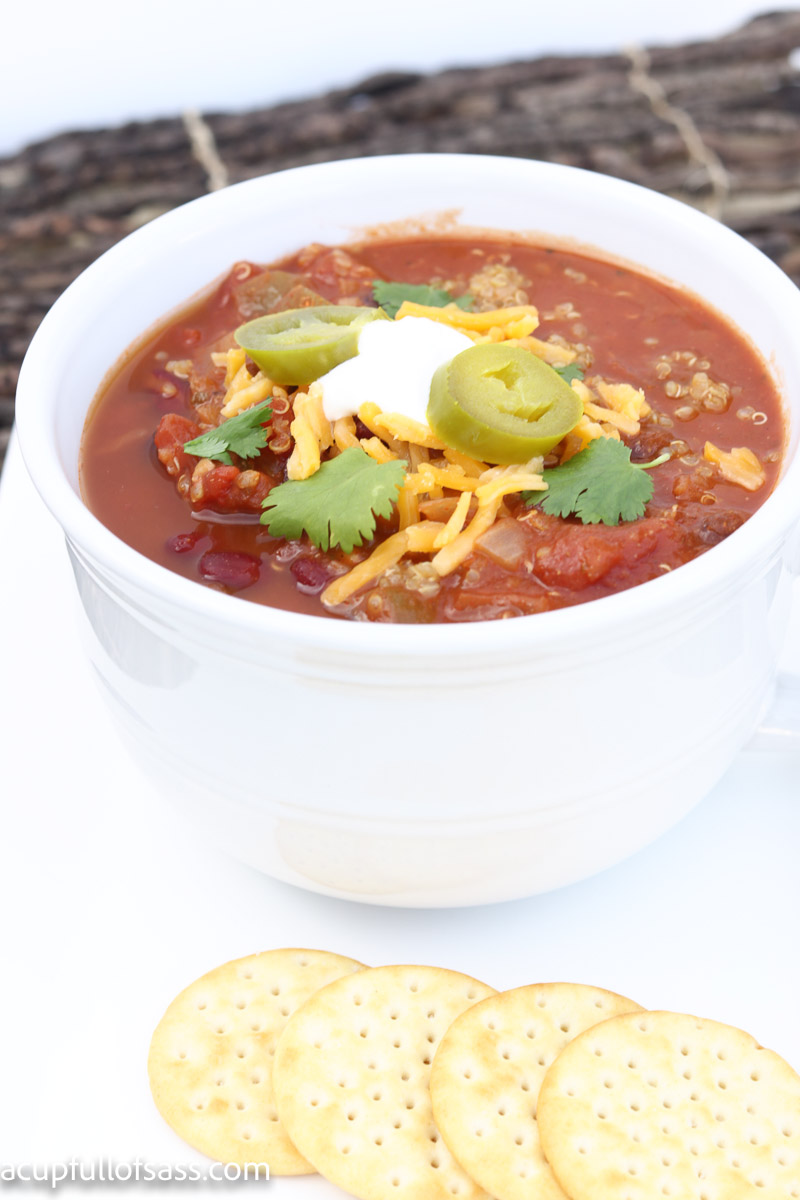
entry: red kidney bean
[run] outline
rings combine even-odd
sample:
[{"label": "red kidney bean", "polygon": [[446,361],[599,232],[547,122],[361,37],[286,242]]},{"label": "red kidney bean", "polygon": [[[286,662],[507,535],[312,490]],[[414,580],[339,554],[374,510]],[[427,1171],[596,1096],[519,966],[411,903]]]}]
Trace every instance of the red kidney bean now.
[{"label": "red kidney bean", "polygon": [[238,552],[209,551],[202,556],[198,563],[199,572],[206,581],[220,584],[233,590],[241,590],[252,585],[258,580],[260,571],[260,560],[249,554]]},{"label": "red kidney bean", "polygon": [[188,533],[180,533],[169,539],[165,542],[166,549],[178,554],[186,553],[193,549],[200,539],[201,535],[199,531],[193,531]]},{"label": "red kidney bean", "polygon": [[296,581],[300,591],[306,594],[313,595],[322,591],[332,577],[329,566],[322,560],[313,558],[301,557],[291,563],[290,570]]}]

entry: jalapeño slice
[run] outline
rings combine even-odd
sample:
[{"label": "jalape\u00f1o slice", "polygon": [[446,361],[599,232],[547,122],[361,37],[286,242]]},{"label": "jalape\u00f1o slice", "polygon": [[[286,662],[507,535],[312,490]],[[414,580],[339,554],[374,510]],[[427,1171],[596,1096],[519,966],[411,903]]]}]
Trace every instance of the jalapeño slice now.
[{"label": "jalape\u00f1o slice", "polygon": [[348,306],[323,305],[289,310],[257,318],[239,327],[234,334],[235,340],[270,379],[277,383],[303,386],[312,382],[357,353],[360,332],[367,323],[377,319],[388,319],[382,309]]},{"label": "jalape\u00f1o slice", "polygon": [[526,349],[496,343],[482,343],[466,349],[436,370],[432,380],[427,415],[428,422],[435,435],[453,448],[478,459],[497,464],[522,463],[535,456],[547,454],[577,423],[583,412],[582,402],[570,386],[549,366]]}]

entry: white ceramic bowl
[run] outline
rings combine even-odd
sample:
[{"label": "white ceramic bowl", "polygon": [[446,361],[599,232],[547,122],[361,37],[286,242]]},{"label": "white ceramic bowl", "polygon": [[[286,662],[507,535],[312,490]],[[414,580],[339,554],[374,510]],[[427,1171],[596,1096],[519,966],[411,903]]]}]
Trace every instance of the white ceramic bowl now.
[{"label": "white ceramic bowl", "polygon": [[[18,386],[18,426],[23,452],[37,487],[64,529],[85,611],[89,652],[126,741],[161,789],[226,850],[280,879],[338,896],[396,905],[460,905],[518,897],[578,880],[631,854],[673,824],[711,789],[772,702],[776,660],[787,619],[791,560],[798,559],[800,382],[800,294],[776,266],[732,232],[685,206],[616,180],[551,164],[471,156],[408,156],[356,160],[302,168],[231,187],[163,216],[114,247],[83,274],[54,306],[31,345]],[[77,464],[83,417],[106,371],[144,329],[240,259],[268,262],[311,241],[342,243],[367,225],[455,209],[463,224],[574,239],[690,287],[748,332],[771,366],[792,410],[790,449],[778,489],[748,523],[708,554],[655,581],[598,602],[509,621],[414,627],[339,622],[262,607],[197,585],[141,557],[104,528],[80,502]]]}]

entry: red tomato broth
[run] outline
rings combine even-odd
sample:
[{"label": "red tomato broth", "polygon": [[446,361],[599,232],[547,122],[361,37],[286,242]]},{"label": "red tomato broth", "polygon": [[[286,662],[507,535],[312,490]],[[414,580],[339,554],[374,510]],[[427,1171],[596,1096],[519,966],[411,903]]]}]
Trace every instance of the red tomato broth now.
[{"label": "red tomato broth", "polygon": [[[517,498],[505,498],[511,516],[524,513],[525,562],[510,571],[479,550],[442,582],[437,595],[428,597],[385,579],[368,586],[345,611],[326,609],[317,595],[332,574],[368,556],[374,542],[346,556],[336,549],[325,556],[304,542],[284,543],[259,524],[258,512],[193,512],[156,456],[152,434],[169,412],[196,422],[189,384],[164,369],[169,360],[194,359],[198,381],[207,371],[209,391],[219,390],[224,371],[211,365],[211,351],[231,344],[232,329],[253,315],[242,298],[242,283],[260,269],[239,263],[221,284],[126,358],[88,417],[82,449],[81,480],[86,505],[118,536],[151,559],[184,576],[264,604],[316,615],[409,621],[459,621],[529,613],[600,598],[655,577],[706,551],[761,505],[777,479],[785,432],[779,399],[764,362],[743,337],[695,297],[627,268],[580,255],[507,240],[476,241],[450,238],[389,240],[350,248],[356,261],[337,249],[314,256],[303,250],[278,266],[303,276],[306,285],[330,303],[369,303],[372,278],[445,286],[457,295],[467,290],[469,278],[486,262],[506,261],[530,281],[524,288],[542,318],[536,337],[558,336],[590,346],[594,360],[587,374],[643,388],[653,410],[674,422],[670,425],[643,423],[640,436],[626,439],[635,461],[649,462],[674,440],[682,439],[700,459],[707,439],[724,449],[747,445],[763,463],[767,481],[756,493],[717,479],[712,488],[717,502],[700,501],[709,490],[693,483],[693,467],[677,457],[653,470],[654,494],[644,518],[614,527],[587,525],[525,509]],[[682,350],[710,363],[709,375],[730,384],[732,395],[728,412],[702,412],[686,423],[673,417],[687,398],[669,398],[655,368],[659,356]],[[283,460],[266,449],[255,466],[282,480]],[[768,416],[763,425],[737,418],[736,411],[746,405]],[[544,316],[564,304],[572,304],[580,316]],[[672,487],[680,475],[688,490],[677,506]],[[397,522],[378,520],[378,537],[394,531]]]}]

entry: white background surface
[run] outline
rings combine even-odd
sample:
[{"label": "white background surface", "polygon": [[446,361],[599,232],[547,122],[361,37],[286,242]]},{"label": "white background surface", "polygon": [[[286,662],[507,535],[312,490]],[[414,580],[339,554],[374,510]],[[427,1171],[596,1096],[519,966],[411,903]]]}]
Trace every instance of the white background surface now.
[{"label": "white background surface", "polygon": [[[611,872],[551,895],[492,908],[434,912],[377,909],[326,899],[269,881],[199,845],[124,756],[76,643],[74,590],[60,533],[38,502],[13,447],[0,490],[0,634],[3,652],[0,691],[3,833],[0,842],[0,1022],[4,1050],[0,1094],[0,1162],[54,1162],[72,1157],[204,1163],[163,1124],[149,1098],[145,1068],[149,1035],[170,999],[190,980],[220,962],[259,949],[289,944],[326,947],[370,962],[425,961],[463,970],[501,988],[542,979],[572,979],[618,989],[647,1006],[689,1011],[741,1025],[800,1067],[798,927],[800,912],[798,757],[742,754],[713,794],[669,836]],[[427,68],[557,51],[610,49],[630,40],[665,42],[718,34],[758,10],[736,0],[631,6],[626,0],[562,8],[511,1],[488,22],[485,3],[463,0],[456,6],[411,0],[393,9],[362,3],[288,5],[241,0],[233,7],[139,0],[133,22],[124,10],[82,0],[66,5],[17,5],[6,15],[0,61],[0,152],[61,128],[174,112],[187,105],[231,109],[314,92],[387,67]],[[271,1182],[272,1194],[291,1200],[331,1200],[337,1192],[317,1178]],[[785,664],[800,671],[800,595]]]},{"label": "white background surface", "polygon": [[575,0],[567,7],[538,0],[507,0],[494,10],[485,0],[406,0],[392,5],[370,0],[240,0],[226,6],[215,0],[138,0],[134,6],[112,6],[104,0],[44,0],[37,4],[19,2],[5,6],[0,54],[0,154],[10,153],[24,143],[72,127],[109,126],[128,119],[173,115],[188,107],[214,111],[257,107],[350,84],[383,69],[426,70],[528,57],[547,52],[568,53],[613,51],[628,43],[667,44],[718,36],[771,5],[747,0],[659,0],[637,4],[627,0]]},{"label": "white background surface", "polygon": [[[4,659],[0,687],[4,825],[0,853],[0,1028],[3,1032],[3,1085],[0,1089],[0,1162],[51,1163],[71,1159],[208,1164],[167,1129],[151,1103],[146,1076],[147,1042],[165,1006],[183,986],[218,963],[261,949],[290,945],[329,948],[371,963],[415,961],[457,968],[501,989],[534,981],[563,979],[594,983],[629,995],[646,1006],[685,1011],[740,1025],[800,1068],[798,925],[800,913],[800,757],[743,753],[707,800],[667,836],[623,865],[583,883],[531,900],[482,908],[445,911],[390,910],[327,899],[268,880],[203,846],[157,797],[122,751],[76,641],[76,597],[60,531],[36,497],[14,445],[0,489],[0,543],[7,586],[0,590]],[[334,1200],[338,1192],[317,1177],[271,1181],[271,1193],[286,1200]],[[783,664],[800,672],[800,594]],[[202,750],[203,712],[198,712],[198,746]],[[207,1188],[224,1195],[229,1185]]]}]

